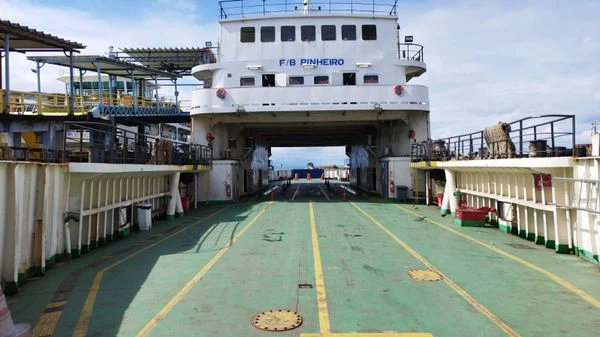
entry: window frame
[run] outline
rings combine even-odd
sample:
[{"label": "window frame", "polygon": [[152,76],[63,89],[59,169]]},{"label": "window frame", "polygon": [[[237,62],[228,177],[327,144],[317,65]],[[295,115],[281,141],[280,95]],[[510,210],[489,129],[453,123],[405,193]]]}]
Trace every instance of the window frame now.
[{"label": "window frame", "polygon": [[[252,86],[252,87],[256,86],[256,80],[255,76],[250,76],[251,75],[247,76],[240,76],[240,87],[247,87]],[[252,85],[248,84],[243,84],[243,80],[245,79],[252,79]]]},{"label": "window frame", "polygon": [[[315,75],[313,78],[313,84],[316,85],[329,85],[330,83],[330,79],[328,75]],[[327,83],[317,83],[317,78],[319,78],[319,77],[323,78],[327,78]]]},{"label": "window frame", "polygon": [[[341,27],[342,41],[356,41],[357,39],[357,32],[356,25],[342,25]],[[351,39],[345,39],[344,36],[344,28],[349,28],[347,27],[352,27],[353,29],[353,38]]]},{"label": "window frame", "polygon": [[[252,26],[243,26],[245,27],[240,27],[240,42],[243,43],[252,43],[256,42],[256,27]],[[252,40],[244,41],[244,34],[250,34],[250,30],[252,30]],[[246,32],[244,32],[245,29],[249,30]]]},{"label": "window frame", "polygon": [[[357,73],[355,72],[345,72],[343,73],[342,74],[342,85],[345,86],[356,86],[357,84],[356,77]],[[354,75],[353,83],[351,84],[347,84],[346,77],[348,75]]]},{"label": "window frame", "polygon": [[[377,74],[364,74],[363,77],[363,84],[371,85],[374,84],[379,84],[379,75]],[[367,82],[366,79],[368,77],[374,77],[376,78],[376,82]]]},{"label": "window frame", "polygon": [[[305,83],[305,76],[299,75],[296,75],[292,76],[288,76],[288,80],[287,82],[288,86],[293,86],[304,85]],[[292,79],[300,79],[302,80],[298,83],[292,83]]]},{"label": "window frame", "polygon": [[[275,42],[276,40],[276,32],[275,26],[261,26],[260,29],[260,42],[263,43]],[[263,32],[264,29],[272,29],[272,40],[264,40],[263,37],[264,33]]]},{"label": "window frame", "polygon": [[[361,25],[361,36],[363,41],[373,41],[377,40],[377,25],[373,24],[364,24],[366,25]],[[370,38],[366,39],[365,37],[369,32],[365,30],[369,28],[369,27],[373,27],[374,28],[373,32],[374,34],[374,38]]]},{"label": "window frame", "polygon": [[[337,32],[336,25],[321,25],[321,40],[324,41],[336,41],[337,37]],[[326,34],[325,33],[325,29],[327,28],[333,28],[333,38],[329,38],[325,39]]]},{"label": "window frame", "polygon": [[[302,25],[301,27],[300,25],[301,33],[301,41],[306,42],[316,41],[316,26],[314,25]],[[305,28],[312,28],[312,39],[305,39],[304,36],[305,32]]]},{"label": "window frame", "polygon": [[[283,42],[292,42],[296,41],[296,26],[292,25],[286,25],[280,27],[280,41]],[[290,41],[289,39],[285,40],[283,39],[284,35],[284,28],[288,29],[291,28],[292,28],[291,33],[292,31],[292,38]]]}]

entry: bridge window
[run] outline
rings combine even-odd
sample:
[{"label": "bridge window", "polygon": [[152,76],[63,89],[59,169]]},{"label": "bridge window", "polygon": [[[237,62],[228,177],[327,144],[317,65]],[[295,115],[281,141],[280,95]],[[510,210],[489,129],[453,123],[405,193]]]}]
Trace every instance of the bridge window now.
[{"label": "bridge window", "polygon": [[261,42],[274,42],[275,40],[275,27],[273,26],[267,26],[265,27],[261,27]]},{"label": "bridge window", "polygon": [[255,78],[253,77],[241,77],[240,80],[240,86],[254,86],[255,84]]},{"label": "bridge window", "polygon": [[315,26],[301,26],[301,40],[304,41],[315,41],[316,37],[316,30]]},{"label": "bridge window", "polygon": [[302,76],[292,76],[290,77],[289,78],[289,85],[303,85],[304,83],[304,77]]},{"label": "bridge window", "polygon": [[250,42],[255,42],[255,27],[241,27],[240,36],[240,41],[245,43]]},{"label": "bridge window", "polygon": [[343,73],[343,85],[356,85],[356,73]]},{"label": "bridge window", "polygon": [[342,40],[356,40],[356,26],[354,25],[342,25]]},{"label": "bridge window", "polygon": [[274,87],[275,85],[275,75],[273,74],[262,74],[262,86],[265,87]]},{"label": "bridge window", "polygon": [[323,41],[331,41],[336,40],[336,26],[334,25],[325,25],[321,26],[321,37]]},{"label": "bridge window", "polygon": [[281,41],[295,41],[295,26],[281,26]]},{"label": "bridge window", "polygon": [[376,25],[362,25],[362,39],[365,40],[376,40],[377,38],[377,36]]},{"label": "bridge window", "polygon": [[363,80],[364,84],[377,84],[379,83],[378,79],[378,75],[364,75],[364,76]]},{"label": "bridge window", "polygon": [[327,76],[315,76],[314,79],[314,84],[317,85],[325,85],[329,84],[329,77]]}]

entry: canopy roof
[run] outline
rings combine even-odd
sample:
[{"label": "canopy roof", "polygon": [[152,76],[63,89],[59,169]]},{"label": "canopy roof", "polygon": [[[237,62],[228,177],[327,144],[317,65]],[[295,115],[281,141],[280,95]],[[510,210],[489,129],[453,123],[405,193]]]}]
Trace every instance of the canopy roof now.
[{"label": "canopy roof", "polygon": [[5,45],[4,36],[8,33],[10,41],[9,42],[11,51],[24,52],[37,52],[60,51],[73,51],[78,52],[78,49],[83,49],[87,47],[82,44],[61,38],[15,23],[5,20],[0,20],[0,49],[4,49]]},{"label": "canopy roof", "polygon": [[[98,64],[100,67],[100,72],[106,74],[127,77],[133,76],[137,79],[148,78],[163,78],[174,79],[180,77],[180,75],[120,60],[104,56],[94,55],[82,55],[78,56],[73,56],[73,68],[92,71],[97,71]],[[70,61],[68,56],[29,56],[29,60],[43,63],[68,67],[70,66]]]},{"label": "canopy roof", "polygon": [[119,56],[119,59],[124,61],[137,62],[145,66],[170,72],[185,75],[190,75],[193,67],[201,64],[212,63],[216,62],[215,56],[210,48],[125,48],[121,50],[129,56]]}]

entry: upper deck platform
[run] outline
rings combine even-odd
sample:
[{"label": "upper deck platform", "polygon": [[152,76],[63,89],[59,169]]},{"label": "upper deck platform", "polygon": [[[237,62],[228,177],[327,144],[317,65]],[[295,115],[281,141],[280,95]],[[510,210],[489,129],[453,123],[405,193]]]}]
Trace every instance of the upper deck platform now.
[{"label": "upper deck platform", "polygon": [[291,0],[225,0],[219,2],[221,20],[238,19],[242,18],[268,16],[296,15],[300,14],[309,15],[330,14],[382,16],[397,16],[397,0],[345,0],[347,1],[339,0],[334,1],[328,0],[313,1],[307,0],[297,1]]}]

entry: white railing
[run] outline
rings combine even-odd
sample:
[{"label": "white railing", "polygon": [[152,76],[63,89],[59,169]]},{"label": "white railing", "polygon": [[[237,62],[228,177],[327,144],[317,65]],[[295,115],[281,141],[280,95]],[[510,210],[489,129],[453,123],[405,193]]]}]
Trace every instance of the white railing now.
[{"label": "white railing", "polygon": [[358,86],[300,86],[278,87],[242,87],[226,89],[225,98],[218,98],[217,93],[218,88],[201,88],[193,91],[191,114],[275,111],[316,111],[345,110],[371,110],[375,109],[392,110],[416,110],[429,111],[428,87],[418,85],[404,85],[402,94],[396,95],[393,85],[362,85]]}]

